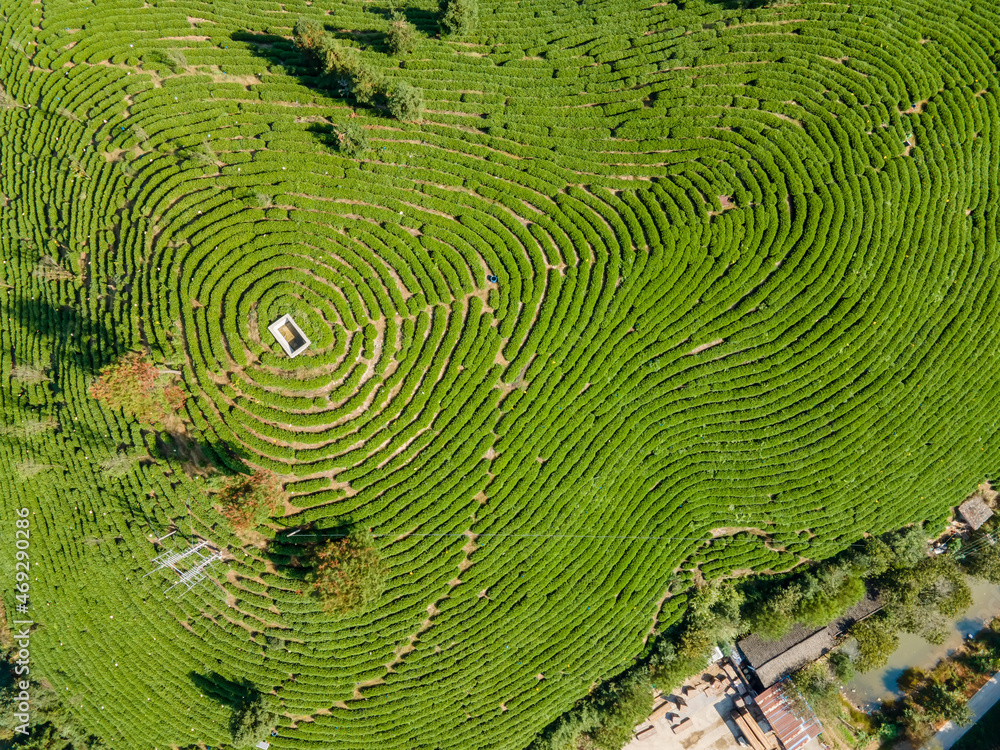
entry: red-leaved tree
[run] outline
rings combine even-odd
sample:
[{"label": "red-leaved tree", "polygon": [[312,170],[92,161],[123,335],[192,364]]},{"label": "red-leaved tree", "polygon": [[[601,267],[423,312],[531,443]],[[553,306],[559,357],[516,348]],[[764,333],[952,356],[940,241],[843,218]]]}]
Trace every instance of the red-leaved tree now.
[{"label": "red-leaved tree", "polygon": [[239,474],[227,479],[218,496],[222,506],[222,513],[235,528],[243,530],[255,527],[282,507],[283,495],[283,485],[274,473],[268,470],[257,470],[250,474]]},{"label": "red-leaved tree", "polygon": [[112,408],[118,408],[149,426],[161,424],[184,404],[186,397],[181,388],[173,384],[142,354],[129,353],[101,370],[99,378],[90,388],[91,396]]}]

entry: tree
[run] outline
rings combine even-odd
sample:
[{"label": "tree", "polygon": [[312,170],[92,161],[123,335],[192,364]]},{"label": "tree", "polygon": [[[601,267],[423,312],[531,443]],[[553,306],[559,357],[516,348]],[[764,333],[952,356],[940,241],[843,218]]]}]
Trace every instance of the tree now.
[{"label": "tree", "polygon": [[227,479],[218,495],[223,514],[237,529],[245,529],[257,526],[281,507],[283,500],[283,487],[277,476],[269,470],[261,469],[249,474],[238,474]]},{"label": "tree", "polygon": [[294,41],[296,45],[300,49],[314,53],[318,52],[320,44],[326,34],[321,23],[304,17],[300,17],[297,21],[294,27],[293,34]]},{"label": "tree", "polygon": [[743,628],[740,613],[740,607],[743,602],[743,594],[733,587],[727,587],[719,583],[714,583],[700,589],[692,596],[684,630],[681,635],[679,652],[681,657],[693,659],[704,659],[715,646],[728,641],[732,641]]},{"label": "tree", "polygon": [[974,717],[966,699],[959,690],[951,689],[948,685],[933,679],[928,686],[922,690],[914,697],[930,716],[932,722],[943,721],[950,721],[960,727],[971,723]]},{"label": "tree", "polygon": [[889,656],[895,651],[899,643],[899,636],[886,615],[882,614],[877,614],[853,625],[848,634],[858,642],[858,656],[854,662],[858,671],[865,672],[883,667],[888,661]]},{"label": "tree", "polygon": [[968,608],[972,601],[971,592],[964,575],[954,558],[944,555],[934,558],[925,557],[913,568],[895,568],[884,577],[879,589],[886,613],[898,630],[919,635],[934,643],[943,642],[947,628],[947,618],[951,618]]},{"label": "tree", "polygon": [[346,156],[350,158],[356,158],[368,148],[368,143],[366,133],[363,127],[353,122],[349,122],[342,128],[336,131],[336,135],[338,150]]},{"label": "tree", "polygon": [[384,89],[381,75],[370,63],[365,60],[357,49],[343,44],[329,34],[324,34],[319,43],[316,53],[326,75],[332,78],[341,88],[344,94],[352,95],[359,103],[371,104]]},{"label": "tree", "polygon": [[995,584],[1000,584],[1000,544],[988,539],[985,534],[979,534],[972,544],[973,551],[963,559],[962,565],[969,574]]},{"label": "tree", "polygon": [[922,560],[926,559],[927,551],[928,534],[921,524],[916,524],[890,534],[887,539],[887,543],[895,556],[894,566],[912,568],[919,564]]},{"label": "tree", "polygon": [[402,13],[396,12],[393,16],[386,37],[386,43],[392,55],[405,55],[414,51],[417,43],[417,34],[415,26],[407,21]]},{"label": "tree", "polygon": [[794,626],[803,594],[801,586],[796,582],[791,583],[784,582],[775,590],[768,590],[748,603],[744,615],[748,630],[767,640],[778,640],[785,636]]},{"label": "tree", "polygon": [[863,540],[863,548],[858,552],[854,554],[851,561],[860,575],[873,578],[883,575],[897,561],[892,549],[882,538],[870,536]]},{"label": "tree", "polygon": [[593,747],[599,750],[619,750],[632,739],[634,727],[645,719],[652,710],[653,701],[652,688],[648,673],[644,670],[636,673],[625,680],[614,683],[605,690],[596,705],[601,725],[589,733]]},{"label": "tree", "polygon": [[835,714],[839,700],[839,690],[833,681],[827,663],[823,662],[815,662],[794,673],[790,679],[794,690],[814,709],[822,712]]},{"label": "tree", "polygon": [[478,0],[440,0],[439,6],[440,12],[440,27],[445,34],[460,36],[468,35],[475,29],[478,19]]},{"label": "tree", "polygon": [[829,662],[830,670],[839,682],[843,684],[851,681],[855,675],[854,663],[846,652],[839,650],[832,653],[829,657]]},{"label": "tree", "polygon": [[422,89],[413,86],[403,81],[395,83],[388,93],[388,107],[390,112],[396,119],[404,121],[421,119],[424,105]]},{"label": "tree", "polygon": [[236,708],[230,723],[230,729],[235,747],[251,747],[268,736],[271,728],[275,725],[277,718],[272,706],[270,699],[256,692]]},{"label": "tree", "polygon": [[650,675],[664,694],[680,686],[682,682],[705,666],[705,660],[703,656],[686,657],[678,654],[674,646],[663,639],[659,639],[656,648],[651,657],[649,665]]},{"label": "tree", "polygon": [[181,389],[167,381],[158,369],[143,354],[129,353],[114,363],[103,368],[98,379],[90,388],[90,395],[111,408],[123,410],[126,414],[136,417],[140,423],[151,427],[164,422],[184,404],[186,397]]},{"label": "tree", "polygon": [[327,542],[314,550],[312,569],[306,578],[327,611],[340,615],[362,611],[371,605],[382,593],[387,570],[374,546],[374,541],[369,534],[354,533]]},{"label": "tree", "polygon": [[801,587],[802,597],[794,613],[795,619],[813,627],[822,627],[841,616],[864,597],[866,590],[863,580],[851,571],[849,567],[841,565],[828,565],[813,573],[803,575]]}]

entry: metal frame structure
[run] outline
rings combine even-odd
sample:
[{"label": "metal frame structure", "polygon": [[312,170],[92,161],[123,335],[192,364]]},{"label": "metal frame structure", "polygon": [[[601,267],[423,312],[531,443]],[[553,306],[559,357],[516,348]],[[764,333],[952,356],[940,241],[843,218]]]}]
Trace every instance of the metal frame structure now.
[{"label": "metal frame structure", "polygon": [[146,574],[147,576],[160,570],[168,569],[177,574],[178,580],[167,589],[168,592],[177,585],[184,584],[186,591],[190,591],[205,578],[211,565],[222,560],[222,553],[214,548],[209,541],[203,540],[192,546],[180,551],[168,549],[152,560],[158,567]]}]

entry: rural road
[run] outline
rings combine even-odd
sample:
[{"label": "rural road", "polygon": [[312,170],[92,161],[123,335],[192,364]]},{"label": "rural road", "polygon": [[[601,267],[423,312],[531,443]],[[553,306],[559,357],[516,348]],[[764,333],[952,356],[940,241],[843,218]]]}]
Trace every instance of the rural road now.
[{"label": "rural road", "polygon": [[943,750],[948,750],[996,703],[1000,700],[1000,672],[997,672],[969,701],[969,707],[973,710],[974,722],[961,728],[948,721],[924,747],[923,750],[928,750],[932,747],[939,747]]}]

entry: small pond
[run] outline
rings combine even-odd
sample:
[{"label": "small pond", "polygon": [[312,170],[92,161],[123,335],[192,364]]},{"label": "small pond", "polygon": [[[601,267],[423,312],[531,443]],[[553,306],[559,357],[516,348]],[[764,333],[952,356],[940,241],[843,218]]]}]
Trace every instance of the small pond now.
[{"label": "small pond", "polygon": [[930,644],[918,636],[901,633],[899,646],[890,657],[888,663],[884,668],[859,675],[844,687],[844,693],[854,704],[866,709],[876,708],[879,699],[889,699],[899,694],[896,685],[897,678],[909,667],[931,668],[942,658],[952,653],[968,635],[978,632],[987,622],[1000,613],[1000,586],[984,582],[972,581],[973,604],[952,624],[945,642],[939,646]]}]

